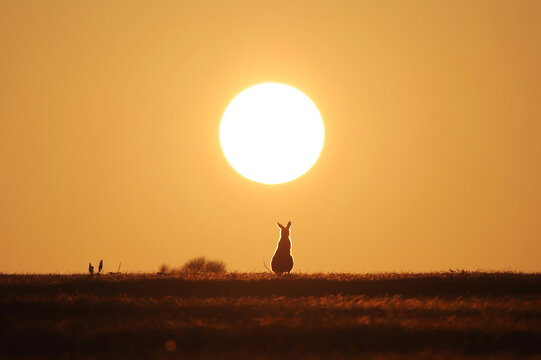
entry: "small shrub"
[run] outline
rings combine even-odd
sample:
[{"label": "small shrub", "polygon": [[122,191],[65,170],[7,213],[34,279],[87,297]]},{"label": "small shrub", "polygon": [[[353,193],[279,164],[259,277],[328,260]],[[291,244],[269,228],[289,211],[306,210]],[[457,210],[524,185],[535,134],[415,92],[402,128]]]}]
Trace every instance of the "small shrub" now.
[{"label": "small shrub", "polygon": [[221,261],[209,261],[204,258],[206,257],[197,257],[185,263],[181,269],[181,272],[197,272],[220,273],[226,273],[226,265]]},{"label": "small shrub", "polygon": [[217,273],[225,273],[226,271],[226,266],[224,262],[220,261],[209,261],[205,264],[205,268],[206,272]]},{"label": "small shrub", "polygon": [[165,264],[162,264],[159,269],[159,272],[163,273],[167,273],[171,270],[170,269],[169,265]]},{"label": "small shrub", "polygon": [[206,259],[203,257],[198,257],[188,261],[182,266],[181,271],[184,272],[203,272],[205,268]]}]

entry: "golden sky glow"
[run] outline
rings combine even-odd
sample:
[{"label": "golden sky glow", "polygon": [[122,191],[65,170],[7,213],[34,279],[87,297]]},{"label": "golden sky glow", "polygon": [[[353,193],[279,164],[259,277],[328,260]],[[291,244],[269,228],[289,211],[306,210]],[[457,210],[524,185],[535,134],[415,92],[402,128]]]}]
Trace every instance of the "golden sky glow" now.
[{"label": "golden sky glow", "polygon": [[[2,1],[0,9],[0,272],[85,272],[89,262],[104,259],[106,271],[114,271],[121,260],[125,271],[153,271],[162,263],[177,266],[198,254],[225,261],[231,270],[263,271],[262,261],[270,261],[279,236],[275,223],[290,221],[296,271],[418,271],[454,268],[540,271],[541,217],[541,2],[537,1],[198,1],[63,1]],[[303,92],[316,104],[325,122],[325,146],[316,164],[303,176],[286,184],[270,186],[250,181],[237,174],[224,158],[218,137],[221,118],[230,101],[245,88],[264,82],[288,84]]]}]

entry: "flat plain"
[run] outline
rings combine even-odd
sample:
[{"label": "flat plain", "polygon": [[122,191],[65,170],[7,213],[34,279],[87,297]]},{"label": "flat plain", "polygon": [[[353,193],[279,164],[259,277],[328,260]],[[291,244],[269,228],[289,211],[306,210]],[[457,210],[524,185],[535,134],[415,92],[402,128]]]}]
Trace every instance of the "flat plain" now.
[{"label": "flat plain", "polygon": [[439,359],[458,358],[541,358],[541,274],[470,272],[437,273],[325,274],[293,274],[281,276],[264,273],[190,274],[155,275],[151,274],[81,275],[0,275],[0,358],[95,359],[150,358],[154,359],[275,358],[311,359],[316,358]]}]

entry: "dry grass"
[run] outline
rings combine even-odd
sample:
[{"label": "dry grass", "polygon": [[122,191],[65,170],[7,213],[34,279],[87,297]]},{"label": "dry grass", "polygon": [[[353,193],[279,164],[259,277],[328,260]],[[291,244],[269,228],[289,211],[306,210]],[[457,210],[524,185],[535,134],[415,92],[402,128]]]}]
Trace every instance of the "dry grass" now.
[{"label": "dry grass", "polygon": [[345,358],[448,358],[475,357],[508,358],[541,356],[541,275],[512,273],[354,274],[295,274],[279,277],[269,274],[219,274],[199,273],[157,277],[153,275],[86,276],[36,275],[0,275],[0,357],[17,358],[33,357],[54,358],[129,358],[138,357],[161,358],[284,358],[315,358],[322,357]]}]

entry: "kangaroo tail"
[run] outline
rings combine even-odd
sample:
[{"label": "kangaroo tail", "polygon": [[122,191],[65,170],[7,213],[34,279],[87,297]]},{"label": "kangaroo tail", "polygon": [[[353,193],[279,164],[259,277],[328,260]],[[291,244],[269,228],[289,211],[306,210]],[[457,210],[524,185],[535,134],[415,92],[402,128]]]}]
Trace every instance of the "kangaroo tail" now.
[{"label": "kangaroo tail", "polygon": [[266,269],[270,272],[272,272],[267,266],[264,260],[263,263]]}]

